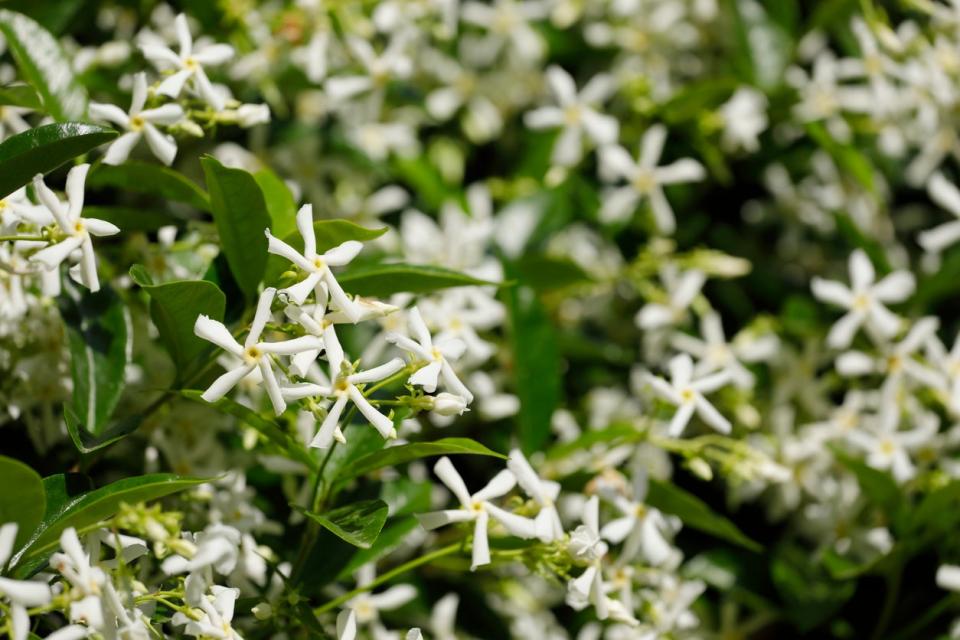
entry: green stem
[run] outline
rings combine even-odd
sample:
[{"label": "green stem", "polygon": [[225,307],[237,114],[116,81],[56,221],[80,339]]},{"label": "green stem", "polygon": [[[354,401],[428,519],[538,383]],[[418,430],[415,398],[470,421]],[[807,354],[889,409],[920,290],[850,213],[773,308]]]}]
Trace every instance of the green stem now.
[{"label": "green stem", "polygon": [[907,640],[911,638],[923,637],[919,632],[937,620],[948,610],[956,605],[960,599],[960,594],[952,593],[943,598],[931,607],[917,620],[890,637],[890,640]]},{"label": "green stem", "polygon": [[327,602],[314,610],[315,614],[319,615],[344,603],[363,592],[369,591],[417,567],[454,553],[461,549],[461,543],[457,542],[432,552],[413,559],[379,576],[369,584],[357,588]]},{"label": "green stem", "polygon": [[45,241],[49,238],[42,236],[32,235],[34,236],[19,236],[14,235],[10,236],[0,236],[0,242],[5,241],[15,242],[16,241]]},{"label": "green stem", "polygon": [[898,599],[900,589],[902,574],[902,563],[898,562],[891,572],[887,575],[887,587],[883,607],[876,626],[872,635],[872,640],[880,640],[886,637],[886,631],[892,618]]}]

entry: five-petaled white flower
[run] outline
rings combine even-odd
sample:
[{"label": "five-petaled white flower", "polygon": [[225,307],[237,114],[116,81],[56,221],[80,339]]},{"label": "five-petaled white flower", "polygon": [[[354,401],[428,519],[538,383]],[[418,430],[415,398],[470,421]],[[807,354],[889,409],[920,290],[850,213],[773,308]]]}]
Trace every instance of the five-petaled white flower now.
[{"label": "five-petaled white flower", "polygon": [[[48,604],[52,598],[51,587],[44,582],[29,580],[17,580],[0,577],[0,596],[9,602],[9,630],[14,640],[26,640],[30,629],[30,622],[27,609]],[[18,529],[17,523],[8,523],[0,526],[0,569],[6,564],[14,549],[14,544]]]},{"label": "five-petaled white flower", "polygon": [[615,544],[625,543],[620,555],[622,560],[634,558],[639,551],[648,563],[656,567],[663,564],[671,557],[671,546],[663,534],[670,530],[670,525],[664,515],[658,510],[644,503],[648,488],[647,474],[641,469],[634,474],[632,499],[618,493],[606,496],[623,515],[608,522],[600,530],[600,536]]},{"label": "five-petaled white flower", "polygon": [[594,605],[598,619],[605,620],[610,616],[609,601],[606,595],[607,588],[603,581],[601,563],[608,550],[608,545],[601,539],[599,523],[599,498],[594,494],[583,507],[582,522],[571,535],[568,545],[569,552],[574,558],[590,563],[581,575],[569,581],[566,601],[568,605],[577,610],[583,610],[590,602]]},{"label": "five-petaled white flower", "polygon": [[411,375],[408,382],[413,385],[422,386],[424,390],[431,393],[436,389],[440,377],[449,390],[464,398],[468,404],[473,401],[473,395],[457,376],[447,358],[457,359],[462,355],[466,348],[464,342],[456,338],[448,338],[435,345],[418,309],[414,307],[408,313],[408,324],[417,341],[395,333],[388,335],[387,340],[427,363]]},{"label": "five-petaled white flower", "polygon": [[676,224],[674,213],[662,189],[662,185],[701,181],[707,176],[704,167],[697,161],[691,158],[680,159],[668,165],[657,166],[668,134],[665,126],[658,124],[651,127],[642,138],[638,160],[634,160],[624,148],[618,145],[611,145],[600,149],[600,156],[602,175],[610,180],[625,179],[629,184],[614,188],[605,195],[599,213],[601,221],[610,223],[624,221],[630,217],[644,198],[648,199],[657,227],[662,234],[673,234]]},{"label": "five-petaled white flower", "polygon": [[815,277],[812,282],[812,291],[817,298],[848,310],[846,314],[833,325],[827,337],[827,344],[835,349],[849,346],[857,330],[864,325],[882,339],[892,337],[900,327],[900,318],[885,307],[882,303],[894,303],[904,301],[914,291],[915,283],[913,275],[906,271],[894,271],[877,282],[873,265],[863,250],[857,249],[851,255],[849,261],[850,287],[838,282]]},{"label": "five-petaled white flower", "polygon": [[[942,224],[919,234],[918,239],[919,244],[929,253],[940,253],[960,240],[960,219],[956,219]],[[927,184],[928,193],[933,201],[954,216],[960,218],[960,190],[946,179],[942,173],[937,172],[929,180]]]},{"label": "five-petaled white flower", "polygon": [[536,473],[522,452],[518,448],[510,451],[507,466],[514,475],[518,483],[529,496],[540,506],[540,510],[535,519],[537,537],[544,542],[548,542],[562,538],[565,533],[555,504],[560,492],[560,485],[555,482],[541,479]]},{"label": "five-petaled white flower", "polygon": [[261,294],[253,322],[243,345],[237,341],[223,323],[212,319],[205,315],[198,316],[194,329],[195,335],[218,346],[242,360],[241,364],[218,377],[201,396],[208,402],[216,402],[255,369],[259,369],[267,392],[276,414],[280,416],[287,407],[274,371],[272,357],[276,355],[295,355],[303,351],[322,347],[322,339],[309,335],[285,341],[270,343],[260,341],[261,335],[271,315],[271,306],[276,293],[276,289],[268,288]]},{"label": "five-petaled white flower", "polygon": [[215,110],[222,111],[225,107],[224,97],[213,87],[203,67],[222,64],[234,56],[234,49],[228,44],[209,44],[194,51],[193,41],[185,14],[179,14],[175,20],[175,27],[179,44],[179,54],[166,46],[155,44],[146,44],[141,47],[144,56],[162,70],[171,69],[175,71],[163,80],[157,89],[157,93],[173,98],[178,98],[188,80],[193,79],[195,91]]},{"label": "five-petaled white flower", "polygon": [[453,523],[474,521],[471,570],[490,562],[490,556],[487,531],[490,516],[502,525],[513,535],[526,539],[530,539],[536,537],[536,526],[533,520],[506,511],[492,504],[490,500],[505,495],[515,486],[516,480],[512,472],[508,470],[501,471],[482,489],[471,495],[467,489],[463,480],[452,464],[448,457],[443,457],[435,464],[434,471],[460,502],[462,508],[416,514],[423,529],[430,530]]},{"label": "five-petaled white flower", "polygon": [[48,270],[56,269],[73,251],[80,249],[81,255],[77,276],[82,284],[95,293],[100,288],[91,236],[109,236],[119,233],[120,229],[108,221],[81,217],[84,200],[84,190],[86,177],[90,164],[82,164],[71,169],[67,177],[66,186],[67,206],[43,183],[42,175],[38,174],[33,182],[37,195],[41,202],[51,213],[62,233],[67,236],[64,240],[43,249],[31,256],[31,260],[41,263]]},{"label": "five-petaled white flower", "polygon": [[268,239],[268,252],[285,258],[307,273],[306,277],[298,283],[279,291],[298,304],[302,304],[310,293],[317,290],[323,282],[335,306],[355,324],[361,319],[361,311],[341,287],[330,270],[330,266],[342,266],[347,264],[362,250],[362,243],[353,240],[347,241],[321,254],[317,254],[312,205],[307,204],[300,208],[296,218],[297,227],[304,241],[304,251],[299,252],[285,242],[273,236],[268,228],[264,231]]},{"label": "five-petaled white flower", "polygon": [[731,423],[717,411],[715,407],[706,400],[703,394],[711,392],[725,385],[730,379],[729,372],[723,371],[693,380],[694,369],[692,360],[688,354],[680,354],[672,358],[668,364],[671,377],[670,383],[658,376],[647,374],[647,380],[661,397],[678,407],[669,425],[668,432],[671,437],[677,437],[682,434],[694,412],[709,425],[721,433],[730,433]]},{"label": "five-petaled white flower", "polygon": [[546,106],[535,109],[525,114],[524,121],[529,128],[538,129],[562,127],[562,131],[554,146],[552,153],[552,163],[562,166],[572,166],[582,158],[584,133],[598,146],[616,143],[620,123],[611,116],[600,113],[596,107],[615,91],[614,79],[607,74],[598,74],[589,81],[578,94],[572,77],[560,67],[553,65],[546,70],[547,81],[558,106]]},{"label": "five-petaled white flower", "polygon": [[156,125],[173,125],[184,117],[184,112],[181,106],[176,104],[166,104],[150,109],[143,110],[148,95],[146,74],[141,72],[134,75],[133,92],[129,113],[125,113],[113,104],[92,103],[88,106],[91,118],[112,122],[127,131],[113,142],[108,149],[103,159],[103,163],[114,165],[124,163],[134,146],[144,137],[153,154],[166,165],[170,165],[176,156],[177,146],[172,136],[160,132]]}]

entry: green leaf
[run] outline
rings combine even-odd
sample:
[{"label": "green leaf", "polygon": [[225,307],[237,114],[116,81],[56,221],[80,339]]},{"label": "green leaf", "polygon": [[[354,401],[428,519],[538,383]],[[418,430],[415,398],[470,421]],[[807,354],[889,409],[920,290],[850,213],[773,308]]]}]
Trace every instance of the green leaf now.
[{"label": "green leaf", "polygon": [[39,93],[46,111],[57,121],[79,120],[85,118],[88,98],[86,91],[73,75],[71,60],[67,57],[54,36],[32,19],[19,13],[3,9],[0,12],[0,27],[23,78],[33,86]]},{"label": "green leaf", "polygon": [[471,439],[466,438],[452,437],[430,442],[419,442],[389,447],[360,457],[342,470],[338,480],[347,480],[386,467],[402,464],[425,457],[445,455],[468,454],[491,456],[506,459],[506,456],[494,451]]},{"label": "green leaf", "polygon": [[317,460],[296,440],[292,436],[285,432],[275,423],[267,419],[250,409],[226,397],[213,403],[209,403],[201,398],[202,391],[196,390],[183,390],[180,394],[189,399],[213,408],[225,414],[234,416],[245,424],[253,428],[293,459],[303,464],[308,468],[314,471],[319,467]]},{"label": "green leaf", "polygon": [[357,551],[343,569],[336,576],[337,581],[344,580],[351,576],[357,569],[366,564],[374,561],[388,554],[400,546],[411,532],[419,526],[417,519],[411,515],[400,519],[391,520],[391,524],[385,526],[373,544],[368,548]]},{"label": "green leaf", "polygon": [[356,460],[383,449],[385,442],[377,431],[364,424],[353,423],[344,428],[346,442],[333,448],[323,472],[322,480],[327,486],[347,476]]},{"label": "green leaf", "polygon": [[826,129],[821,123],[807,123],[806,128],[808,133],[813,140],[832,157],[841,171],[851,176],[870,192],[874,192],[874,167],[866,155],[852,145],[839,143]]},{"label": "green leaf", "polygon": [[263,194],[268,212],[271,219],[271,231],[277,238],[284,238],[296,232],[296,221],[297,207],[292,193],[285,183],[274,173],[268,169],[263,169],[253,174]]},{"label": "green leaf", "polygon": [[30,85],[24,84],[13,84],[0,87],[0,105],[6,105],[25,108],[36,111],[41,111],[43,108],[40,98],[34,89]]},{"label": "green leaf", "polygon": [[836,448],[830,447],[837,461],[855,475],[862,491],[869,500],[884,510],[886,514],[892,518],[897,516],[902,505],[903,494],[890,474],[876,469]]},{"label": "green leaf", "polygon": [[[324,252],[343,243],[351,240],[364,242],[376,239],[387,231],[386,227],[370,229],[342,219],[333,219],[314,221],[314,227],[318,253]],[[269,283],[275,283],[283,272],[291,267],[290,262],[280,256],[270,255],[266,271],[265,281]],[[303,240],[298,231],[293,231],[281,239],[299,252],[303,250]]]},{"label": "green leaf", "polygon": [[242,291],[249,296],[254,296],[266,268],[268,242],[264,232],[270,227],[271,222],[261,190],[253,176],[244,170],[225,167],[213,157],[205,156],[201,160],[206,179],[213,216],[219,233],[221,246],[231,271]]},{"label": "green leaf", "polygon": [[205,280],[187,281],[176,281],[154,284],[142,265],[134,265],[130,270],[130,275],[134,282],[146,291],[150,297],[150,307],[151,317],[158,330],[161,340],[176,364],[179,378],[185,380],[196,367],[199,357],[213,349],[208,342],[197,337],[194,333],[194,327],[197,317],[203,314],[221,322],[224,317],[226,299],[222,291],[214,284]]},{"label": "green leaf", "polygon": [[116,137],[116,131],[96,125],[72,123],[52,124],[37,127],[11,137],[0,144],[0,197],[5,197],[31,181],[36,174],[46,174],[74,158],[84,154]]},{"label": "green leaf", "polygon": [[123,393],[126,367],[130,361],[133,335],[129,311],[113,290],[106,286],[95,294],[68,284],[58,301],[66,329],[71,360],[71,374],[73,386],[71,408],[90,434],[100,435]]},{"label": "green leaf", "polygon": [[208,196],[198,185],[178,172],[165,166],[135,161],[128,161],[120,165],[97,164],[89,173],[86,183],[87,188],[113,187],[128,192],[136,192],[159,196],[163,200],[181,202],[203,211],[210,211],[210,202]]},{"label": "green leaf", "polygon": [[64,416],[69,436],[78,450],[84,454],[88,454],[108,446],[124,438],[137,430],[142,422],[143,417],[139,415],[130,416],[113,423],[109,422],[101,427],[97,433],[93,433],[84,421],[70,406],[64,405]]},{"label": "green leaf", "polygon": [[560,258],[546,255],[528,254],[521,257],[514,266],[518,280],[538,291],[545,291],[554,290],[591,281],[591,276],[587,273],[576,263],[568,258]]},{"label": "green leaf", "polygon": [[388,508],[387,504],[380,499],[361,501],[331,510],[323,514],[317,514],[310,511],[300,509],[305,516],[316,522],[343,540],[354,546],[364,549],[369,549],[377,539],[387,518]]},{"label": "green leaf", "polygon": [[84,217],[104,220],[115,224],[123,231],[155,231],[165,226],[183,221],[161,211],[145,210],[133,207],[89,205],[84,207],[83,212]]},{"label": "green leaf", "polygon": [[4,456],[0,456],[0,485],[6,488],[0,495],[0,524],[17,523],[18,529],[14,549],[16,549],[31,537],[43,518],[46,501],[42,479],[31,467],[17,460]]},{"label": "green leaf", "polygon": [[[14,563],[21,564],[29,558],[35,558],[52,551],[57,547],[60,534],[68,527],[80,529],[97,523],[114,515],[122,503],[132,504],[151,501],[195,486],[210,480],[202,478],[181,477],[173,474],[160,473],[126,478],[92,491],[77,494],[61,493],[48,493],[48,502],[45,515],[34,535],[14,559]],[[63,479],[50,480],[44,479],[44,485],[63,486]]]},{"label": "green leaf", "polygon": [[519,437],[522,450],[528,454],[543,449],[549,439],[552,416],[561,399],[562,386],[560,353],[555,328],[539,300],[528,287],[516,287],[506,293],[510,318],[510,344],[513,355],[516,393],[520,401],[518,420]]},{"label": "green leaf", "polygon": [[397,157],[393,163],[394,170],[403,181],[407,183],[422,202],[425,208],[431,210],[439,209],[445,201],[452,198],[454,194],[444,181],[440,173],[427,159],[426,155],[407,158]]},{"label": "green leaf", "polygon": [[771,19],[763,4],[755,0],[733,0],[734,34],[737,44],[737,48],[733,57],[734,63],[743,78],[765,89],[775,88],[783,82],[783,73],[791,61],[793,41],[782,25]]},{"label": "green leaf", "polygon": [[675,515],[681,519],[685,526],[710,534],[753,551],[761,552],[762,546],[744,534],[728,519],[716,513],[704,502],[697,497],[670,483],[660,481],[650,478],[646,503],[666,513]]},{"label": "green leaf", "polygon": [[355,295],[379,297],[387,297],[398,292],[425,293],[448,288],[464,286],[498,286],[502,283],[488,282],[456,271],[434,266],[394,263],[388,264],[370,265],[348,269],[337,275],[337,279],[346,290]]}]

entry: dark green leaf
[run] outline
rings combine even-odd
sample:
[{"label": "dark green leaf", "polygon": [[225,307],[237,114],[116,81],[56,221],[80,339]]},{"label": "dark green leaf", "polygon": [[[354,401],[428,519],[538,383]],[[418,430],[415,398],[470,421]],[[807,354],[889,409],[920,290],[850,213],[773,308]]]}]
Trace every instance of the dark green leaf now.
[{"label": "dark green leaf", "polygon": [[61,494],[59,503],[51,501],[47,506],[44,518],[34,535],[13,561],[19,564],[30,558],[48,553],[56,548],[61,532],[70,526],[80,529],[97,523],[115,514],[122,503],[132,504],[154,500],[195,486],[209,480],[201,478],[182,477],[171,474],[160,473],[126,478],[92,491],[73,495]]},{"label": "dark green leaf", "polygon": [[0,197],[5,197],[19,188],[29,183],[36,174],[46,174],[74,158],[82,155],[116,137],[116,132],[101,126],[78,123],[47,124],[10,137],[0,144]]},{"label": "dark green leaf", "polygon": [[542,305],[531,290],[526,287],[516,287],[506,292],[510,317],[510,344],[514,360],[515,388],[520,401],[520,411],[518,415],[518,425],[521,448],[528,454],[543,449],[549,438],[552,415],[559,403],[561,395],[561,362],[556,332]]},{"label": "dark green leaf", "polygon": [[130,362],[133,334],[128,310],[113,290],[106,286],[95,293],[68,285],[57,301],[66,327],[71,360],[71,374],[73,385],[71,408],[90,434],[99,435],[105,427],[124,389],[126,365]]},{"label": "dark green leaf", "polygon": [[444,455],[465,454],[483,455],[497,457],[505,459],[505,456],[492,450],[469,438],[445,438],[432,442],[418,442],[390,447],[368,454],[357,459],[342,471],[338,479],[344,480],[362,475],[381,468],[402,464],[425,457]]},{"label": "dark green leaf", "polygon": [[728,519],[716,513],[705,503],[697,497],[670,483],[650,479],[648,493],[646,497],[646,503],[666,513],[675,515],[681,519],[685,526],[713,535],[753,551],[760,551],[762,547],[744,534]]},{"label": "dark green leaf", "polygon": [[146,291],[151,298],[150,307],[151,317],[158,330],[161,339],[176,364],[179,378],[184,379],[196,368],[198,358],[212,349],[212,345],[194,335],[194,326],[197,318],[201,313],[219,321],[223,320],[226,301],[224,294],[215,284],[204,280],[192,281],[174,281],[158,284],[153,283],[143,266],[135,265],[130,270],[130,275],[134,282]]},{"label": "dark green leaf", "polygon": [[124,438],[137,430],[142,422],[142,416],[138,415],[130,416],[115,422],[109,422],[96,433],[91,432],[85,421],[72,410],[70,406],[64,405],[64,416],[69,436],[78,450],[83,453],[88,454],[108,446]]},{"label": "dark green leaf", "polygon": [[204,211],[210,211],[210,203],[206,193],[196,184],[178,172],[165,166],[135,161],[129,161],[119,165],[99,164],[90,171],[85,185],[89,188],[114,187],[127,192],[139,192],[158,196],[164,200],[170,200],[184,203]]},{"label": "dark green leaf", "polygon": [[360,501],[319,514],[303,510],[304,515],[313,520],[343,540],[357,547],[369,550],[378,537],[387,517],[388,505],[380,499]]},{"label": "dark green leaf", "polygon": [[88,98],[86,91],[73,75],[71,61],[64,53],[58,41],[50,33],[31,18],[17,12],[1,9],[0,14],[0,29],[24,79],[32,85],[41,96],[45,110],[57,121],[79,120],[85,118]]},{"label": "dark green leaf", "polygon": [[514,265],[518,281],[529,286],[538,291],[545,291],[558,289],[591,281],[591,277],[578,264],[567,258],[559,258],[546,255],[528,254],[521,257]]},{"label": "dark green leaf", "polygon": [[37,111],[43,111],[43,106],[40,99],[35,90],[30,85],[22,84],[13,84],[0,87],[0,105],[6,105],[25,108]]},{"label": "dark green leaf", "polygon": [[339,282],[350,293],[363,296],[386,297],[398,292],[427,293],[441,289],[464,286],[500,285],[497,283],[480,280],[462,273],[435,266],[396,263],[364,266],[348,269],[337,276]]},{"label": "dark green leaf", "polygon": [[253,176],[244,170],[225,167],[213,157],[207,156],[201,159],[206,178],[212,212],[219,233],[221,246],[231,270],[241,290],[249,296],[255,295],[258,286],[264,275],[267,257],[267,239],[263,232],[270,227],[271,222],[261,190]]},{"label": "dark green leaf", "polygon": [[0,456],[0,486],[6,487],[0,494],[0,524],[17,523],[18,529],[14,549],[16,549],[31,537],[43,518],[46,500],[41,477],[29,466],[17,460],[4,456]]},{"label": "dark green leaf", "polygon": [[264,197],[267,209],[271,219],[271,231],[277,238],[284,238],[296,232],[296,216],[297,210],[296,203],[290,190],[284,182],[274,173],[268,169],[262,169],[253,175],[260,188]]},{"label": "dark green leaf", "polygon": [[[343,243],[351,240],[365,242],[378,238],[387,231],[386,227],[370,229],[342,219],[314,221],[314,227],[318,253],[326,251]],[[288,261],[280,256],[270,255],[266,271],[265,281],[269,283],[276,282],[284,271],[292,267]],[[294,231],[281,238],[290,246],[299,251],[303,251],[303,240],[298,231]]]},{"label": "dark green leaf", "polygon": [[316,470],[318,466],[316,459],[297,441],[290,435],[285,432],[275,423],[267,419],[250,409],[232,400],[225,398],[211,404],[201,398],[202,392],[197,390],[183,390],[182,395],[187,398],[211,407],[226,414],[234,416],[247,425],[253,428],[292,458],[303,464],[311,470]]}]

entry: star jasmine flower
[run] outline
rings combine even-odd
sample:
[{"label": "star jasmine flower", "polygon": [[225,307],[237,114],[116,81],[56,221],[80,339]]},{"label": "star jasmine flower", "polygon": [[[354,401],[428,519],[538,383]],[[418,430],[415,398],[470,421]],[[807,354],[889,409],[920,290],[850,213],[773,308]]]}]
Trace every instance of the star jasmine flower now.
[{"label": "star jasmine flower", "polygon": [[549,5],[537,0],[496,0],[490,3],[472,1],[464,4],[462,9],[461,18],[466,23],[486,29],[488,33],[487,40],[481,43],[478,48],[482,49],[486,59],[490,61],[506,46],[510,47],[519,59],[530,62],[538,59],[543,55],[544,43],[541,37],[531,25],[530,21],[545,18],[549,11]]},{"label": "star jasmine flower", "polygon": [[877,282],[873,265],[863,250],[857,249],[851,255],[849,261],[851,287],[838,282],[815,277],[811,284],[812,292],[820,300],[847,309],[847,313],[833,325],[827,337],[828,346],[839,349],[849,346],[858,329],[864,325],[881,338],[891,338],[900,327],[900,318],[888,310],[883,303],[903,302],[914,291],[915,283],[913,275],[907,271],[894,271]]},{"label": "star jasmine flower", "polygon": [[66,186],[67,206],[44,184],[41,173],[34,177],[33,185],[41,202],[52,214],[60,231],[66,238],[35,253],[30,259],[41,264],[49,271],[54,270],[78,248],[81,253],[79,268],[79,281],[91,291],[96,292],[100,288],[96,265],[96,259],[91,236],[108,236],[118,234],[120,229],[112,223],[103,220],[82,217],[85,182],[90,164],[81,164],[71,169],[67,177]]},{"label": "star jasmine flower", "polygon": [[199,315],[195,323],[194,332],[197,336],[214,344],[242,360],[241,364],[218,377],[201,396],[208,402],[215,402],[225,395],[256,368],[261,373],[267,393],[277,416],[287,408],[273,368],[272,355],[295,355],[301,352],[322,347],[322,340],[314,336],[305,336],[281,342],[269,343],[260,341],[261,334],[271,315],[271,306],[276,293],[276,289],[268,288],[261,294],[253,322],[243,346],[234,338],[224,324],[203,315]]},{"label": "star jasmine flower", "polygon": [[731,98],[720,107],[719,114],[724,124],[722,143],[725,149],[732,151],[740,149],[749,152],[756,152],[759,148],[759,136],[768,126],[767,108],[768,102],[764,94],[754,89],[742,87],[735,92]]},{"label": "star jasmine flower", "polygon": [[636,315],[635,322],[639,328],[649,330],[677,324],[684,321],[688,315],[688,309],[701,290],[706,281],[706,274],[698,270],[690,270],[680,273],[673,268],[664,268],[660,275],[667,291],[667,302],[651,302],[642,307]]},{"label": "star jasmine flower", "polygon": [[335,103],[346,101],[363,93],[373,91],[373,98],[378,110],[387,84],[394,78],[401,79],[408,77],[413,69],[413,61],[402,51],[407,47],[408,39],[406,35],[394,35],[382,53],[378,55],[368,41],[360,37],[348,36],[346,43],[350,53],[364,68],[366,75],[358,75],[331,77],[325,81],[324,87],[331,100]]},{"label": "star jasmine flower", "polygon": [[303,397],[322,396],[335,398],[334,402],[311,443],[310,447],[329,448],[334,439],[341,443],[346,441],[339,424],[340,418],[349,400],[381,435],[385,439],[394,439],[398,436],[392,420],[378,411],[363,394],[358,385],[381,381],[395,374],[406,366],[401,358],[396,358],[382,365],[362,371],[353,372],[334,333],[332,338],[325,341],[326,354],[330,367],[330,386],[313,383],[304,384],[285,391],[288,397]]},{"label": "star jasmine flower", "polygon": [[267,228],[265,232],[268,239],[268,252],[285,258],[308,274],[298,283],[279,291],[298,304],[303,304],[309,294],[318,290],[321,282],[325,284],[330,297],[338,310],[355,323],[361,319],[361,312],[339,284],[330,269],[331,266],[345,266],[362,250],[362,244],[357,241],[347,241],[321,254],[317,254],[312,205],[306,204],[299,210],[296,219],[297,226],[304,242],[304,249],[302,254],[283,241],[274,237]]},{"label": "star jasmine flower", "polygon": [[448,358],[457,359],[464,353],[466,347],[463,342],[455,338],[449,338],[434,344],[429,331],[417,308],[413,307],[408,313],[408,324],[417,341],[395,333],[388,335],[387,340],[415,356],[428,364],[415,371],[408,380],[409,384],[420,386],[429,393],[435,392],[440,377],[449,390],[464,398],[468,404],[473,401],[473,395],[460,380],[449,363]]},{"label": "star jasmine flower", "polygon": [[[411,584],[398,584],[378,593],[363,592],[349,600],[345,605],[354,613],[356,625],[371,625],[374,637],[380,637],[380,633],[385,631],[379,621],[379,611],[390,611],[401,607],[415,598],[418,592]],[[372,583],[376,576],[374,563],[368,563],[359,568],[356,575],[357,588],[366,587]]]},{"label": "star jasmine flower", "polygon": [[593,603],[598,618],[603,621],[610,616],[609,605],[601,568],[601,563],[608,550],[606,543],[601,539],[599,521],[599,499],[595,494],[584,505],[581,524],[572,532],[568,546],[569,553],[575,558],[590,563],[581,575],[569,581],[566,600],[568,605],[577,610],[582,610],[589,604]]},{"label": "star jasmine flower", "polygon": [[663,185],[702,181],[706,176],[705,168],[697,161],[688,157],[678,160],[668,165],[658,166],[668,132],[665,126],[658,124],[651,127],[644,135],[641,142],[638,160],[634,160],[623,147],[614,144],[600,149],[601,174],[608,181],[623,179],[629,183],[625,186],[613,188],[603,199],[599,213],[600,220],[607,223],[626,221],[630,217],[644,198],[648,199],[658,230],[667,236],[675,231],[676,223],[674,213],[662,189]]},{"label": "star jasmine flower", "polygon": [[529,496],[540,506],[540,510],[535,519],[537,536],[543,543],[561,539],[565,533],[555,504],[560,492],[560,485],[555,482],[542,480],[536,473],[522,452],[518,449],[514,449],[510,453],[507,463],[508,468],[514,475],[518,483]]},{"label": "star jasmine flower", "polygon": [[[960,219],[944,223],[934,228],[919,234],[918,241],[925,251],[938,254],[956,243],[960,238]],[[932,200],[955,217],[960,218],[960,190],[946,179],[942,173],[937,172],[928,180],[927,189]]]},{"label": "star jasmine flower", "polygon": [[647,374],[646,379],[661,397],[678,407],[670,423],[668,430],[669,437],[680,437],[694,412],[710,426],[723,434],[731,432],[731,424],[705,398],[703,394],[712,392],[724,386],[729,380],[729,374],[725,372],[716,373],[695,379],[692,359],[686,354],[681,354],[672,358],[668,364],[671,377],[670,383],[658,376]]},{"label": "star jasmine flower", "polygon": [[175,613],[170,622],[175,625],[184,625],[184,631],[186,635],[202,638],[218,638],[228,640],[243,640],[241,635],[232,627],[232,623],[236,601],[240,594],[240,590],[236,588],[229,588],[213,584],[210,588],[210,595],[203,594],[194,604],[196,608],[202,610],[202,615],[198,620],[188,617],[182,612]]},{"label": "star jasmine flower", "polygon": [[647,493],[648,485],[646,473],[641,470],[634,474],[632,500],[617,492],[608,496],[610,500],[623,515],[606,523],[600,530],[600,536],[614,544],[625,543],[620,555],[621,560],[635,557],[638,551],[642,553],[645,560],[653,566],[661,566],[672,556],[672,549],[664,534],[670,531],[671,527],[662,513],[658,510],[643,503]]},{"label": "star jasmine flower", "polygon": [[455,623],[457,610],[459,603],[459,596],[455,593],[448,593],[437,601],[432,608],[430,615],[430,619],[429,630],[434,640],[456,640]]},{"label": "star jasmine flower", "polygon": [[185,14],[179,14],[175,20],[175,28],[179,45],[179,54],[168,47],[158,44],[145,44],[141,46],[142,54],[161,70],[172,69],[173,73],[165,78],[157,88],[157,93],[173,98],[177,98],[188,81],[192,80],[195,91],[216,111],[222,111],[225,107],[225,101],[222,95],[214,89],[203,67],[223,64],[234,56],[234,48],[225,44],[210,44],[194,51],[193,40]]},{"label": "star jasmine flower", "polygon": [[610,96],[616,88],[613,78],[606,74],[599,74],[593,77],[578,94],[572,77],[560,67],[553,65],[546,70],[547,82],[558,106],[544,106],[527,113],[524,118],[525,124],[532,129],[563,128],[552,150],[552,163],[562,166],[571,166],[579,162],[583,153],[583,138],[585,134],[597,146],[612,144],[616,142],[620,125],[615,118],[601,113],[595,108]]},{"label": "star jasmine flower", "polygon": [[471,495],[468,491],[464,482],[448,457],[442,457],[434,467],[434,472],[460,502],[461,508],[416,514],[421,526],[428,531],[453,523],[474,522],[471,571],[490,562],[488,535],[489,518],[492,517],[507,529],[509,533],[520,538],[529,539],[536,537],[536,526],[533,520],[506,511],[492,504],[490,500],[503,496],[515,486],[516,480],[513,474],[508,470],[501,471],[482,489]]},{"label": "star jasmine flower", "polygon": [[909,453],[920,449],[931,442],[940,427],[937,421],[920,421],[916,427],[907,431],[898,431],[901,418],[899,410],[894,406],[887,405],[878,414],[872,424],[873,430],[857,429],[850,432],[847,436],[849,442],[866,453],[866,463],[874,469],[891,471],[894,478],[898,483],[903,483],[916,476],[916,468]]},{"label": "star jasmine flower", "polygon": [[[31,580],[17,580],[0,577],[0,598],[9,602],[10,631],[12,640],[26,640],[30,630],[30,622],[27,609],[46,605],[51,601],[52,597],[50,586],[43,582]],[[11,557],[18,528],[18,523],[8,523],[0,526],[0,569],[4,566]]]},{"label": "star jasmine flower", "polygon": [[167,104],[151,109],[143,110],[147,97],[147,85],[146,74],[142,72],[134,76],[132,101],[129,112],[125,113],[115,105],[98,103],[91,103],[88,108],[91,118],[112,122],[127,131],[113,142],[107,150],[102,162],[113,165],[125,162],[133,148],[144,136],[153,154],[166,165],[170,165],[176,156],[177,146],[172,136],[161,133],[155,125],[173,125],[185,116],[181,105]]},{"label": "star jasmine flower", "polygon": [[719,314],[713,311],[702,315],[700,325],[702,340],[684,333],[676,333],[670,342],[677,349],[688,353],[699,359],[693,373],[697,377],[717,371],[727,371],[735,384],[742,389],[753,386],[754,376],[741,362],[756,362],[767,359],[774,354],[778,341],[774,335],[753,339],[745,334],[738,335],[731,343],[727,343]]}]

